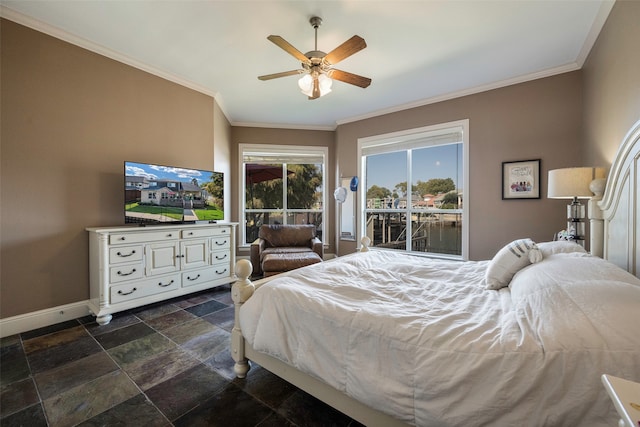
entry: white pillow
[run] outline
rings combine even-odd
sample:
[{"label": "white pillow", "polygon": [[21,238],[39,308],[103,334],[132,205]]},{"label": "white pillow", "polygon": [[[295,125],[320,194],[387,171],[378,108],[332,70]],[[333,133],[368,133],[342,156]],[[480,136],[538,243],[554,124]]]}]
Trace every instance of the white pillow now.
[{"label": "white pillow", "polygon": [[584,253],[588,252],[578,243],[572,241],[562,240],[543,242],[536,244],[542,253],[543,257],[545,258],[551,255],[559,253],[571,253],[575,252]]},{"label": "white pillow", "polygon": [[[556,287],[562,287],[572,284],[582,284],[587,282],[603,281],[614,281],[640,285],[640,280],[628,272],[606,260],[578,251],[569,253],[557,253],[544,258],[544,261],[524,268],[514,275],[509,285],[513,302],[516,303],[520,300],[531,295]],[[578,246],[579,244],[568,242]]]},{"label": "white pillow", "polygon": [[485,278],[486,284],[486,289],[495,290],[508,286],[515,273],[528,265],[542,260],[542,254],[535,243],[530,238],[519,239],[512,242],[503,247],[494,257],[490,262],[487,269]]}]

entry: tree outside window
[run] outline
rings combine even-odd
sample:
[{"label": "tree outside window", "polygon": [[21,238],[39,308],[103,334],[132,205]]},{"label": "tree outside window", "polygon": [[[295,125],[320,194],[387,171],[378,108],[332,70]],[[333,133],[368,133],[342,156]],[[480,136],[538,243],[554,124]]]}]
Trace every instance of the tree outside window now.
[{"label": "tree outside window", "polygon": [[324,189],[325,185],[325,167],[326,149],[315,152],[304,147],[298,147],[299,152],[289,146],[287,151],[274,146],[270,152],[267,147],[242,147],[243,152],[244,198],[243,209],[245,221],[244,234],[244,242],[247,246],[257,238],[260,226],[267,224],[312,224],[316,226],[317,236],[322,239],[324,228],[323,222],[325,201]]}]

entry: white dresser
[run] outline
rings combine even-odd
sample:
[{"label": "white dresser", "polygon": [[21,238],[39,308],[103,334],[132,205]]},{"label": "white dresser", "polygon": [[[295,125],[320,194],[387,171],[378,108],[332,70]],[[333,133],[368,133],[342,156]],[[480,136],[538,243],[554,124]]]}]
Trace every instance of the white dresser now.
[{"label": "white dresser", "polygon": [[95,316],[98,324],[103,325],[110,322],[114,313],[221,285],[230,283],[234,281],[236,223],[225,223],[213,224],[167,225],[87,228],[89,235],[90,295],[89,309]]}]

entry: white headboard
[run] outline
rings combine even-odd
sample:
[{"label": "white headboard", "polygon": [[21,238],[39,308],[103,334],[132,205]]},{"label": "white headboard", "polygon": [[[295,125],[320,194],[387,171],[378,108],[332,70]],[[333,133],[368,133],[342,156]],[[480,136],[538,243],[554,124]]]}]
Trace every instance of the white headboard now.
[{"label": "white headboard", "polygon": [[602,210],[602,216],[604,220],[603,249],[603,258],[607,259],[640,278],[640,231],[637,226],[640,218],[640,209],[638,205],[638,194],[640,190],[640,121],[637,121],[626,135],[619,148],[608,175],[605,191],[602,199],[598,204]]}]

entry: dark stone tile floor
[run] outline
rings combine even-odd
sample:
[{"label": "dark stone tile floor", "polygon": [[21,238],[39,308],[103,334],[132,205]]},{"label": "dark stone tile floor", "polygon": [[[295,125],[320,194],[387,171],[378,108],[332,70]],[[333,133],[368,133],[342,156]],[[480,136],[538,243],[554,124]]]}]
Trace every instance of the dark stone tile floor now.
[{"label": "dark stone tile floor", "polygon": [[3,338],[0,343],[0,423],[1,427],[24,426],[47,426],[56,427],[79,426],[262,426],[361,426],[357,423],[257,365],[253,365],[245,380],[235,379],[229,345],[234,313],[228,285],[210,290],[116,314],[108,325],[101,326],[90,316]]}]

